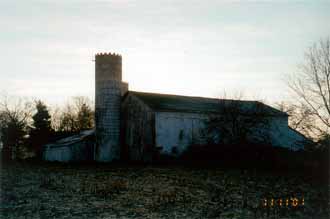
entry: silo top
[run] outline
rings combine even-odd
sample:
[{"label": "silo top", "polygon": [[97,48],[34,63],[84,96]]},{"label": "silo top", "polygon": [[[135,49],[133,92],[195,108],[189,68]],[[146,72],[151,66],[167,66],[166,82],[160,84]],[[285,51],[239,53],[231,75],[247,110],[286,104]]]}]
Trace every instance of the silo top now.
[{"label": "silo top", "polygon": [[111,80],[121,81],[122,79],[122,59],[121,55],[113,53],[99,53],[95,55],[95,77],[96,81],[100,81]]}]

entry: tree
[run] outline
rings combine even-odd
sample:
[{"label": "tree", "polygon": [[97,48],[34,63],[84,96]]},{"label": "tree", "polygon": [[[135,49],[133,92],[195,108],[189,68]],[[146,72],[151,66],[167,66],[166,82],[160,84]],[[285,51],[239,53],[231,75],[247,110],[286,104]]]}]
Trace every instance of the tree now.
[{"label": "tree", "polygon": [[51,118],[48,110],[46,105],[40,100],[39,100],[37,101],[36,101],[35,105],[37,112],[33,115],[32,120],[33,118],[33,124],[36,130],[45,130],[48,132],[50,132],[51,128]]},{"label": "tree", "polygon": [[81,96],[78,96],[73,98],[75,106],[77,117],[77,126],[79,130],[91,129],[94,125],[94,113],[92,109],[92,102],[89,98]]},{"label": "tree", "polygon": [[330,132],[330,38],[321,40],[308,49],[305,55],[305,59],[299,70],[290,77],[288,81],[288,85],[295,95],[299,103],[299,110],[305,112],[306,112],[304,119],[310,119],[313,121],[309,125],[308,131],[317,138],[325,134]]},{"label": "tree", "polygon": [[0,102],[0,130],[1,134],[0,135],[3,146],[3,155],[5,159],[13,160],[18,158],[19,156],[26,137],[28,133],[28,129],[30,122],[32,109],[30,101],[24,101],[21,99],[14,98],[10,98],[11,102],[7,96],[3,96],[2,100]]},{"label": "tree", "polygon": [[60,117],[60,121],[59,130],[63,132],[77,132],[82,130],[89,129],[93,128],[94,124],[94,113],[92,110],[92,106],[91,108],[92,103],[87,97],[83,97],[79,96],[80,97],[74,97],[72,102],[68,103],[63,110],[61,115]]},{"label": "tree", "polygon": [[227,144],[233,144],[238,145],[248,143],[268,143],[269,138],[268,135],[269,125],[269,121],[267,118],[267,111],[264,104],[260,102],[254,101],[243,101],[240,96],[237,100],[227,99],[220,99],[218,105],[218,113],[215,115],[211,115],[207,123],[207,131],[209,134],[209,136],[218,136],[220,140],[220,143]]},{"label": "tree", "polygon": [[[322,150],[323,149],[328,149],[328,150],[330,149],[329,144],[330,146],[330,135],[329,133],[325,133],[327,134],[322,135],[317,143],[318,148]],[[328,153],[329,155],[329,152]]]},{"label": "tree", "polygon": [[33,121],[33,128],[30,135],[31,144],[33,147],[36,153],[38,158],[41,158],[42,152],[42,146],[47,143],[49,142],[52,133],[51,122],[51,118],[48,110],[47,107],[42,101],[39,100],[35,102],[36,112],[32,117]]},{"label": "tree", "polygon": [[86,103],[82,104],[78,112],[77,118],[78,122],[78,126],[79,130],[91,129],[93,126],[93,121],[94,115],[92,110]]},{"label": "tree", "polygon": [[61,131],[60,130],[61,123],[62,109],[58,106],[52,106],[54,107],[50,108],[51,126],[52,130],[55,132]]},{"label": "tree", "polygon": [[286,112],[289,116],[289,126],[295,130],[296,130],[302,133],[307,137],[311,139],[316,136],[319,132],[320,131],[314,124],[315,120],[312,115],[312,114],[309,109],[304,106],[304,104],[288,102],[279,102],[281,103],[276,103],[274,107],[279,109],[281,111]]},{"label": "tree", "polygon": [[60,117],[60,122],[59,131],[64,132],[70,133],[75,132],[78,130],[76,122],[76,116],[72,106],[69,104],[67,104],[63,110]]}]

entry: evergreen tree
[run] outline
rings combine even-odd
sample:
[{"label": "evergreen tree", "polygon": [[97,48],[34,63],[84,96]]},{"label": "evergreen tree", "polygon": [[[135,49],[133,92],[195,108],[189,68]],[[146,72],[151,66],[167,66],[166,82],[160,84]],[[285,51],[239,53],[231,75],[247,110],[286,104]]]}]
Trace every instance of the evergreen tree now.
[{"label": "evergreen tree", "polygon": [[33,115],[32,120],[33,118],[33,124],[34,128],[31,132],[31,143],[35,150],[38,158],[41,158],[42,152],[42,146],[47,143],[49,142],[52,133],[50,115],[46,105],[41,101],[40,100],[36,102],[36,108],[37,112]]}]

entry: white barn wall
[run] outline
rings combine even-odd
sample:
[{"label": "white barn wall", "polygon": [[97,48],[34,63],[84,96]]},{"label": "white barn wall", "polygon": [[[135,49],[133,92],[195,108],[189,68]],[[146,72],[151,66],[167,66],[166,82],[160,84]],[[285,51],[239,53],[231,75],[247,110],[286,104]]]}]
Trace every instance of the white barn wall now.
[{"label": "white barn wall", "polygon": [[187,147],[193,143],[205,143],[201,131],[205,130],[205,121],[207,120],[208,116],[204,114],[191,113],[175,112],[155,112],[155,123],[156,147],[162,147],[162,153],[167,154],[172,154],[172,148],[175,147],[177,148],[178,154],[182,153]]},{"label": "white barn wall", "polygon": [[[206,126],[205,122],[208,118],[208,115],[195,113],[171,112],[155,112],[155,128],[156,146],[162,148],[162,153],[167,154],[172,154],[172,148],[177,146],[178,154],[182,153],[191,143],[200,144],[206,143],[206,139],[202,134],[203,130],[205,131]],[[304,149],[303,147],[299,142],[304,140],[304,137],[300,134],[288,127],[288,117],[284,116],[279,116],[277,117],[270,117],[270,142],[273,146],[284,147],[294,150]],[[180,134],[183,130],[182,138],[180,138]]]},{"label": "white barn wall", "polygon": [[288,117],[272,117],[270,124],[270,128],[271,130],[270,134],[272,145],[275,146],[285,147],[290,149],[293,150],[299,150],[304,148],[302,144],[300,143],[305,140],[304,136],[293,130],[288,126]]},{"label": "white barn wall", "polygon": [[67,146],[61,147],[52,147],[46,146],[45,150],[43,154],[43,159],[49,161],[57,161],[64,162],[68,162],[73,159],[72,158],[71,148]]},{"label": "white barn wall", "polygon": [[58,161],[62,162],[77,161],[89,161],[94,159],[94,154],[95,146],[94,139],[93,130],[87,130],[80,133],[60,140],[56,142],[44,145],[43,152],[43,159],[47,161]]}]

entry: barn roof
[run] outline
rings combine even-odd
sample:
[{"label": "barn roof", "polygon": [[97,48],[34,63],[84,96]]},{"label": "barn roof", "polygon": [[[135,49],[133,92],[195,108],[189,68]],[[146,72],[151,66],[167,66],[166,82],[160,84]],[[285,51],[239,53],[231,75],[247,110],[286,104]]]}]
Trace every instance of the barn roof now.
[{"label": "barn roof", "polygon": [[44,145],[44,147],[51,147],[49,148],[58,147],[67,147],[73,144],[84,140],[89,137],[94,135],[95,134],[95,130],[93,129],[89,129],[91,130],[84,130],[76,134],[74,134],[70,136],[59,139],[57,141]]},{"label": "barn roof", "polygon": [[272,107],[264,104],[258,101],[235,100],[227,99],[221,99],[200,97],[188,96],[175,95],[169,94],[149,93],[143,92],[129,91],[129,93],[135,96],[151,108],[156,111],[188,112],[197,113],[218,113],[224,109],[230,109],[230,107],[235,107],[235,109],[239,109],[240,114],[252,114],[256,112],[256,109],[266,115],[275,116],[288,116],[288,114]]}]

